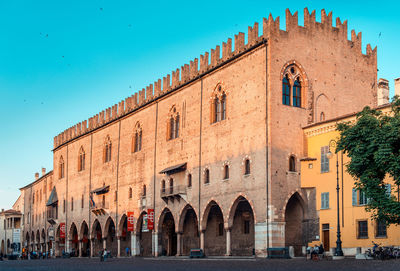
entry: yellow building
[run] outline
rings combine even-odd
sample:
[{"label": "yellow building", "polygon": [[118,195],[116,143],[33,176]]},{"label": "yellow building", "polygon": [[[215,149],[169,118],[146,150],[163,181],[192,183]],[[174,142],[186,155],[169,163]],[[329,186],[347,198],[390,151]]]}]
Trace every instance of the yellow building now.
[{"label": "yellow building", "polygon": [[[341,232],[342,247],[345,255],[355,255],[357,252],[357,248],[361,247],[362,251],[372,247],[372,241],[385,246],[393,245],[397,246],[400,245],[400,227],[392,225],[387,228],[384,223],[379,223],[371,218],[371,213],[365,210],[365,206],[367,199],[364,194],[354,189],[354,179],[346,172],[346,164],[350,159],[340,152],[336,155],[334,143],[329,147],[331,140],[337,140],[339,137],[339,133],[336,129],[336,123],[346,121],[355,121],[355,114],[351,114],[303,127],[306,144],[305,145],[307,157],[301,158],[301,186],[304,188],[310,188],[315,187],[316,191],[316,207],[319,214],[319,242],[313,242],[319,244],[322,242],[326,250],[333,252],[336,247],[337,233],[337,175],[339,179],[339,212]],[[387,187],[391,189],[392,195],[398,196],[398,192],[392,181],[388,180]],[[388,105],[380,107],[383,112],[390,113],[391,107]],[[329,150],[333,155],[328,155]],[[337,170],[337,160],[338,162],[338,173]]]}]

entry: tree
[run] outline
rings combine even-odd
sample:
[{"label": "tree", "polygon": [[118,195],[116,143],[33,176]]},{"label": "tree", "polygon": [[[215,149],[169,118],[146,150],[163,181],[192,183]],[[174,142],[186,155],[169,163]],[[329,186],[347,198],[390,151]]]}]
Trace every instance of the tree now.
[{"label": "tree", "polygon": [[400,224],[400,204],[399,199],[391,195],[384,181],[387,178],[392,178],[398,189],[400,184],[400,99],[394,97],[392,104],[392,112],[389,114],[385,114],[378,110],[367,107],[357,114],[355,123],[339,123],[336,128],[340,133],[336,151],[342,151],[351,159],[347,166],[347,170],[351,176],[355,179],[355,185],[358,190],[363,191],[368,199],[366,209],[372,212],[373,218],[382,221],[386,221],[387,224]]}]

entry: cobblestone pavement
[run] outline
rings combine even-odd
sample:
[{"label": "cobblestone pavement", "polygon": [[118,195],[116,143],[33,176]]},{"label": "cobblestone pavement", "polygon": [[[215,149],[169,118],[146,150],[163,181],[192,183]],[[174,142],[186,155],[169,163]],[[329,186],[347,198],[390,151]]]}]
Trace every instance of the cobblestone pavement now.
[{"label": "cobblestone pavement", "polygon": [[187,270],[191,271],[202,270],[225,270],[229,271],[240,270],[318,270],[328,271],[333,270],[337,271],[348,270],[400,270],[400,260],[392,260],[384,261],[347,259],[339,261],[323,260],[317,262],[307,261],[304,259],[295,259],[285,260],[275,259],[271,260],[263,259],[211,259],[157,258],[133,258],[110,259],[105,262],[101,262],[97,259],[72,258],[72,259],[31,260],[7,261],[0,262],[0,271],[13,270],[71,270],[75,271],[104,270],[114,270],[118,271],[129,270],[159,271],[176,270]]}]

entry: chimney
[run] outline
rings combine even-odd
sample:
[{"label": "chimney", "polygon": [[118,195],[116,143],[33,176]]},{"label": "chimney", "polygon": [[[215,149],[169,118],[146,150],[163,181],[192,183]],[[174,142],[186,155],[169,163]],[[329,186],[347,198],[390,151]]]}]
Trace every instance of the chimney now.
[{"label": "chimney", "polygon": [[39,178],[39,173],[35,173],[35,180],[38,180]]},{"label": "chimney", "polygon": [[378,82],[377,99],[378,99],[377,104],[378,106],[386,104],[390,103],[389,102],[389,81],[385,79],[380,78]]},{"label": "chimney", "polygon": [[41,169],[42,171],[42,175],[43,177],[46,173],[46,168],[41,167],[43,168]]},{"label": "chimney", "polygon": [[395,88],[395,95],[396,95],[400,96],[400,78],[398,78],[394,80]]}]

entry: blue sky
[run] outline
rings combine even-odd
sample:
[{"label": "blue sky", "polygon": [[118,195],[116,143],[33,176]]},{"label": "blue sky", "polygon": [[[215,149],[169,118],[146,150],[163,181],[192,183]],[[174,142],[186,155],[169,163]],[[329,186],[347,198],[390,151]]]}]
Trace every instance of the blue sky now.
[{"label": "blue sky", "polygon": [[371,43],[372,47],[378,46],[378,77],[388,78],[393,96],[393,79],[399,77],[400,18],[398,12],[400,5],[397,1],[263,1],[152,1],[92,0],[44,1],[0,0],[0,112],[1,118],[0,149],[0,208],[10,208],[19,195],[19,188],[33,181],[35,172],[40,172],[41,167],[52,169],[52,151],[53,137],[65,129],[89,117],[114,104],[216,46],[241,31],[247,33],[247,27],[257,21],[262,25],[262,19],[270,13],[281,18],[281,29],[285,26],[284,14],[286,8],[299,12],[299,23],[303,24],[303,8],[317,9],[317,20],[320,21],[320,10],[333,11],[333,16],[348,20],[349,35],[351,29],[363,32],[363,51],[367,43]]}]

